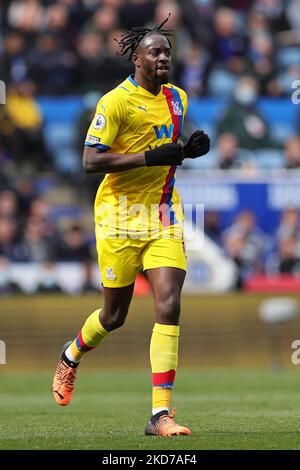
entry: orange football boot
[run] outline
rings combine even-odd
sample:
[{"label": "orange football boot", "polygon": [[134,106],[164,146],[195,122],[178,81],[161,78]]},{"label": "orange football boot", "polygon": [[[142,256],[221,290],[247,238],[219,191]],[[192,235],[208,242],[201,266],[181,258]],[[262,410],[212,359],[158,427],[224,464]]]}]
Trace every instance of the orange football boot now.
[{"label": "orange football boot", "polygon": [[169,414],[164,414],[158,417],[158,418],[154,425],[150,420],[145,429],[145,435],[169,436],[180,435],[192,435],[191,431],[186,427],[181,426],[176,423],[173,419],[176,413],[176,409],[174,407]]},{"label": "orange football boot", "polygon": [[72,342],[72,340],[64,345],[59,361],[56,368],[55,374],[53,380],[52,390],[54,399],[58,405],[65,406],[71,402],[75,386],[75,382],[78,365],[76,367],[72,367],[67,364],[64,359],[66,359],[64,353],[67,348]]}]

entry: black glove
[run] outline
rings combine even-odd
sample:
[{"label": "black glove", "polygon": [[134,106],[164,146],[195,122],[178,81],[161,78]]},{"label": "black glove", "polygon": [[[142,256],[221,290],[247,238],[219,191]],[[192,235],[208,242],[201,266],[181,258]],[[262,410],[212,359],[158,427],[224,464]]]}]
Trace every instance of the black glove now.
[{"label": "black glove", "polygon": [[183,150],[184,158],[196,158],[201,156],[207,154],[210,148],[210,140],[207,134],[200,130],[196,130],[190,137],[187,143],[183,146]]},{"label": "black glove", "polygon": [[184,157],[182,151],[183,149],[181,145],[176,143],[167,143],[155,148],[151,150],[145,151],[145,158],[146,166],[162,166],[177,165],[181,165]]}]

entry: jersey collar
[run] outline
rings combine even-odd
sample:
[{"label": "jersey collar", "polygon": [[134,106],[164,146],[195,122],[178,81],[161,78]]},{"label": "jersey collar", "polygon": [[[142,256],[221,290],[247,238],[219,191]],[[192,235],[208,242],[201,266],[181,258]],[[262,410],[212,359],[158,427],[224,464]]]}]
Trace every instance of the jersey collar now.
[{"label": "jersey collar", "polygon": [[163,88],[162,85],[158,95],[154,95],[141,86],[136,82],[134,78],[134,74],[132,74],[128,76],[128,79],[132,85],[138,89],[139,91],[148,96],[153,98],[153,99],[157,98],[156,99],[161,96],[163,96],[162,89]]}]

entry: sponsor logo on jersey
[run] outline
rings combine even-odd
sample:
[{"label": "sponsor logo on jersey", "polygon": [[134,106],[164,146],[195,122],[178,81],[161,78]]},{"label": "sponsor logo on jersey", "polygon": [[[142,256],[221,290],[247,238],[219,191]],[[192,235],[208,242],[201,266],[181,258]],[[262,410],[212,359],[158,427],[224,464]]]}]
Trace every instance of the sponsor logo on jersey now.
[{"label": "sponsor logo on jersey", "polygon": [[171,101],[171,106],[172,104],[174,114],[180,116],[178,115],[182,115],[182,111],[179,101]]},{"label": "sponsor logo on jersey", "polygon": [[88,134],[86,140],[87,143],[96,144],[100,143],[101,139],[99,138]]},{"label": "sponsor logo on jersey", "polygon": [[113,269],[111,267],[107,267],[106,270],[106,278],[110,280],[116,280],[117,278],[115,274],[113,273]]},{"label": "sponsor logo on jersey", "polygon": [[171,138],[172,136],[173,131],[174,127],[174,124],[172,124],[168,127],[165,125],[159,126],[161,127],[155,126],[153,126],[157,139],[162,139],[164,136],[165,134],[166,138]]},{"label": "sponsor logo on jersey", "polygon": [[102,114],[97,114],[94,120],[93,127],[97,130],[99,130],[105,127],[106,123],[106,120],[104,115]]}]

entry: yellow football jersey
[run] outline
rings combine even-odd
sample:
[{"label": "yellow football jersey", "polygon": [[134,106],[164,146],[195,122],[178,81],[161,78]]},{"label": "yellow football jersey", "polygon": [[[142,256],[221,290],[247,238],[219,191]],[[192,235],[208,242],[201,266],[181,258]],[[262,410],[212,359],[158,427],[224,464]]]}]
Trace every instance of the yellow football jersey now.
[{"label": "yellow football jersey", "polygon": [[[97,147],[101,151],[106,151],[110,153],[129,154],[140,153],[166,143],[178,142],[182,130],[183,120],[187,110],[187,95],[182,89],[170,84],[162,85],[159,94],[155,96],[136,83],[133,76],[129,76],[125,81],[102,97],[97,106],[94,118],[88,130],[85,145]],[[181,225],[183,215],[178,194],[174,187],[176,166],[159,166],[145,167],[107,174],[99,187],[95,201],[95,214],[96,222],[111,236],[126,236],[152,238],[159,226],[160,230]]]}]

